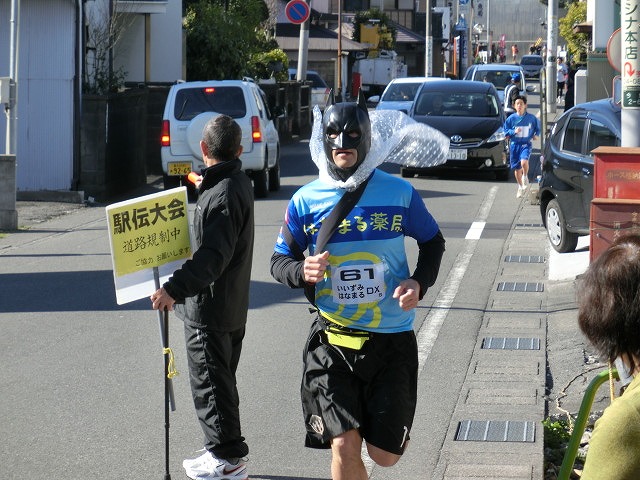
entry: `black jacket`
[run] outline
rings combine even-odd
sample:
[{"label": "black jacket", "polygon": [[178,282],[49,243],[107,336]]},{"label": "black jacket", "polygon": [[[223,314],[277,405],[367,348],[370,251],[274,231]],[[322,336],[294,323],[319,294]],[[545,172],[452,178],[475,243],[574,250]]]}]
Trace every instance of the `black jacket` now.
[{"label": "black jacket", "polygon": [[223,331],[232,331],[245,326],[249,301],[249,291],[254,239],[254,206],[251,180],[241,169],[241,162],[237,159],[205,168],[198,200],[195,209],[193,226],[195,241],[193,257],[182,265],[163,286],[177,303],[175,310],[177,315],[192,326]]}]

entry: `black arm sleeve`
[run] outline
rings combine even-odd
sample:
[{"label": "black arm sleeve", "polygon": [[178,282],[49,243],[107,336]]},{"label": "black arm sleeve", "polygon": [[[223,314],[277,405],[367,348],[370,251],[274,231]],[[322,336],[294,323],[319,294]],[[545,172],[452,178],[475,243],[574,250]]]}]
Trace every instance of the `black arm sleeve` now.
[{"label": "black arm sleeve", "polygon": [[424,243],[418,244],[419,250],[417,265],[415,270],[411,278],[417,281],[420,285],[420,299],[423,298],[428,288],[434,284],[437,278],[441,262],[445,249],[445,239],[439,230],[436,235],[430,240]]},{"label": "black arm sleeve", "polygon": [[304,261],[295,260],[289,256],[280,253],[274,252],[271,258],[270,267],[271,275],[279,282],[292,288],[302,288],[306,285],[303,274],[303,269]]}]

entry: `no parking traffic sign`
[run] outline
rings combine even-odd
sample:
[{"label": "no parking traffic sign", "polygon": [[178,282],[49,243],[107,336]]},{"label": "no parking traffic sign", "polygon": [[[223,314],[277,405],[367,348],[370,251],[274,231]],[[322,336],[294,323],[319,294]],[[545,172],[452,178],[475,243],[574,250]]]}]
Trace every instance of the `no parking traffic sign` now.
[{"label": "no parking traffic sign", "polygon": [[290,0],[287,4],[285,8],[285,13],[288,20],[292,23],[297,24],[301,24],[305,22],[309,17],[310,13],[310,8],[308,4],[303,0]]}]

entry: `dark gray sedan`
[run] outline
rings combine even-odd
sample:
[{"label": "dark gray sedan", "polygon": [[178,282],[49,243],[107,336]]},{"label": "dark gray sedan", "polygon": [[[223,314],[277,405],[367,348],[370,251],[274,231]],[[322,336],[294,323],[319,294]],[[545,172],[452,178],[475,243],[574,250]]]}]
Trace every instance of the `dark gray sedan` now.
[{"label": "dark gray sedan", "polygon": [[501,103],[496,89],[492,83],[461,80],[444,80],[424,83],[421,88],[409,112],[411,117],[440,131],[450,139],[450,148],[447,162],[443,165],[426,169],[409,168],[405,167],[400,171],[404,177],[433,173],[445,169],[456,171],[484,171],[494,173],[499,180],[509,180],[509,167],[503,126],[505,118]]}]

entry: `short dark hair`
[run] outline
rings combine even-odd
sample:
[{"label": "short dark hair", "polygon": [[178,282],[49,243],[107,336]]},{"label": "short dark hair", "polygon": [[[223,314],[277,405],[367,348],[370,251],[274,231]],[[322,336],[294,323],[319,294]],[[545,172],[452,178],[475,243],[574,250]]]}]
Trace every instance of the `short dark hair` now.
[{"label": "short dark hair", "polygon": [[524,95],[518,95],[513,98],[513,102],[512,102],[514,105],[517,100],[522,100],[526,106],[527,102],[527,97]]},{"label": "short dark hair", "polygon": [[241,129],[237,122],[230,117],[222,114],[208,121],[203,130],[203,141],[207,146],[209,157],[220,161],[227,161],[234,160],[241,145],[242,133]]},{"label": "short dark hair", "polygon": [[640,234],[630,234],[619,238],[592,263],[582,278],[578,290],[578,322],[581,330],[599,353],[611,362],[624,354],[632,372],[636,369],[635,359],[640,357]]}]

